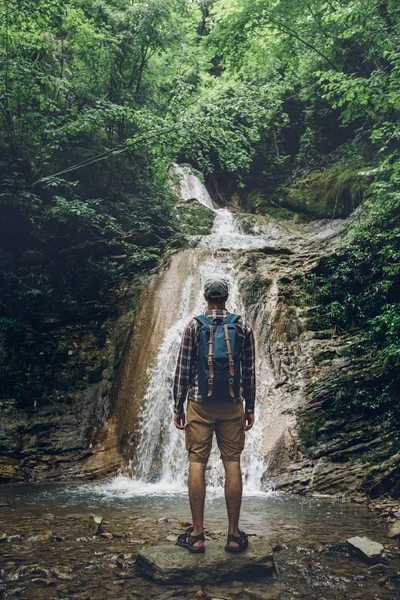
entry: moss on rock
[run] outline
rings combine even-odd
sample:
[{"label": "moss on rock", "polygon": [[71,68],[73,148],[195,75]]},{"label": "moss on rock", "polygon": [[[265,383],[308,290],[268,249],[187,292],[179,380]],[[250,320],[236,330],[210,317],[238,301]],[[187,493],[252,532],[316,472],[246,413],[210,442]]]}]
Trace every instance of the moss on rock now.
[{"label": "moss on rock", "polygon": [[328,169],[311,171],[306,178],[299,182],[297,186],[288,189],[284,199],[284,205],[295,212],[304,212],[319,218],[346,218],[362,201],[364,185],[358,174],[362,166],[358,161],[346,165],[341,163],[335,164]]},{"label": "moss on rock", "polygon": [[240,204],[243,209],[251,213],[266,214],[279,218],[292,220],[299,223],[308,222],[313,219],[334,218],[346,218],[361,202],[364,194],[365,184],[359,173],[363,166],[359,159],[353,162],[345,163],[340,162],[323,169],[315,169],[311,171],[304,177],[278,191],[271,192],[257,188],[242,191],[240,195]]},{"label": "moss on rock", "polygon": [[397,455],[392,456],[387,460],[375,466],[370,469],[362,482],[361,487],[370,497],[375,498],[381,495],[389,493],[394,497],[400,497],[400,453],[395,454]]},{"label": "moss on rock", "polygon": [[176,218],[178,222],[178,226],[183,235],[205,235],[210,234],[213,227],[215,216],[214,211],[201,204],[196,200],[189,200],[178,204],[177,204],[175,209],[176,213]]}]

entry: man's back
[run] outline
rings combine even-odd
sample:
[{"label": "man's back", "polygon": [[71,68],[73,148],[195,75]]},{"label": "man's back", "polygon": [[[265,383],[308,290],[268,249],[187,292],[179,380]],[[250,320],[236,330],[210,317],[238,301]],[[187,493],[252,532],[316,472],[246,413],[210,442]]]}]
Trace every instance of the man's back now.
[{"label": "man's back", "polygon": [[[175,375],[174,388],[174,413],[182,412],[185,399],[197,402],[203,402],[200,392],[196,365],[199,346],[199,338],[201,325],[194,317],[188,324],[183,332]],[[236,322],[238,340],[242,350],[240,358],[241,368],[241,393],[231,400],[235,403],[240,403],[244,398],[246,405],[246,412],[254,413],[255,391],[255,355],[254,336],[250,325],[241,318]],[[224,319],[231,313],[225,308],[206,309],[204,314],[209,320]]]}]

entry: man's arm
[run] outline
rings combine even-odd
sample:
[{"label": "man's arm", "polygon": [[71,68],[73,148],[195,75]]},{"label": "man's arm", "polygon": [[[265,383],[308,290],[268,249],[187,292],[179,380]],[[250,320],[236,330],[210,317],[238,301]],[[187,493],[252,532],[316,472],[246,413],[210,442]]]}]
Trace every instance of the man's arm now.
[{"label": "man's arm", "polygon": [[246,324],[244,328],[244,343],[242,355],[242,392],[245,402],[245,412],[253,415],[254,411],[256,388],[255,359],[255,345],[253,332],[250,326]]},{"label": "man's arm", "polygon": [[[191,321],[186,327],[183,333],[180,346],[175,374],[173,394],[174,398],[174,410],[175,416],[181,416],[183,412],[184,403],[186,399],[189,388],[193,375],[194,338],[193,321]],[[176,425],[182,425],[177,428],[183,428],[184,424],[184,418],[183,418],[183,423],[180,422],[182,419],[178,419],[174,419]]]}]

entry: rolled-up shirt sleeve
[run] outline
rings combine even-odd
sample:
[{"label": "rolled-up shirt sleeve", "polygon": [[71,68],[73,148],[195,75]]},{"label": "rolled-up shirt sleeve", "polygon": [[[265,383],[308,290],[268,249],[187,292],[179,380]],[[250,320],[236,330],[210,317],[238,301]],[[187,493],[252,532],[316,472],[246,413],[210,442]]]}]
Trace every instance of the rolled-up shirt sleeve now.
[{"label": "rolled-up shirt sleeve", "polygon": [[194,335],[193,320],[186,327],[183,333],[180,346],[175,373],[173,394],[174,400],[174,413],[182,413],[184,405],[193,376],[194,350]]},{"label": "rolled-up shirt sleeve", "polygon": [[256,385],[255,362],[255,344],[253,331],[250,326],[246,325],[244,329],[244,342],[242,354],[242,394],[245,401],[245,411],[253,414],[255,405]]}]

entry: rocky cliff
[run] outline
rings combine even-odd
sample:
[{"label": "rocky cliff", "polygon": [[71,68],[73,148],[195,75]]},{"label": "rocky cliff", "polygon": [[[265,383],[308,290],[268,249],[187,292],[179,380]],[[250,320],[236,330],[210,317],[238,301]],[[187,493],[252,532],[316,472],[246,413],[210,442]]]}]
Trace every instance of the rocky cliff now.
[{"label": "rocky cliff", "polygon": [[[342,242],[349,242],[348,225],[361,215],[353,214],[348,220],[316,221],[296,227],[286,241],[287,248],[276,254],[267,248],[244,255],[242,266],[246,274],[242,282],[243,297],[261,333],[265,351],[269,357],[272,379],[268,391],[273,434],[277,439],[267,442],[266,455],[268,466],[265,478],[274,488],[302,494],[317,493],[356,497],[367,494],[374,497],[384,494],[399,495],[400,458],[397,432],[381,418],[372,419],[357,413],[342,416],[335,411],[335,399],[345,391],[350,394],[354,382],[362,380],[373,390],[379,377],[367,359],[350,357],[350,351],[357,333],[339,334],[334,330],[322,330],[314,325],[312,299],[303,286],[304,275],[315,270],[323,259],[338,251]],[[248,226],[256,230],[262,227],[266,217],[255,216],[247,219]]]}]

